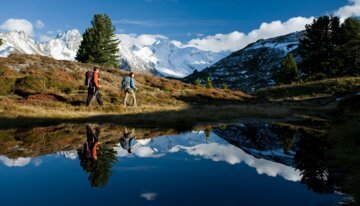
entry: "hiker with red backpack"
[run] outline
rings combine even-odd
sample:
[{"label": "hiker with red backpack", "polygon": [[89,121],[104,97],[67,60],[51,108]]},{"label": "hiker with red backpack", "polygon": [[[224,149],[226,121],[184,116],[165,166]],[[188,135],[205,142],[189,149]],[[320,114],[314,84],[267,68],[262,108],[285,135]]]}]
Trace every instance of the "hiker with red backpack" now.
[{"label": "hiker with red backpack", "polygon": [[88,88],[88,95],[86,100],[86,104],[87,108],[92,102],[94,95],[96,99],[100,106],[103,106],[103,101],[99,90],[101,87],[99,79],[99,76],[100,68],[95,66],[93,72],[90,71],[86,72],[85,77],[85,83]]}]

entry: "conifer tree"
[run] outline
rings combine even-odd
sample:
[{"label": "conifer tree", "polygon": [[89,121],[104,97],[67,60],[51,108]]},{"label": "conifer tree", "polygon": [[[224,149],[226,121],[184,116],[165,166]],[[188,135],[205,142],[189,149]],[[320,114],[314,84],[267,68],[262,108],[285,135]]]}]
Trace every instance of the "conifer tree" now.
[{"label": "conifer tree", "polygon": [[0,47],[3,43],[3,41],[0,37]]},{"label": "conifer tree", "polygon": [[338,66],[335,56],[336,56],[335,48],[342,43],[340,22],[338,17],[327,16],[323,16],[314,20],[312,24],[306,26],[305,38],[301,39],[299,47],[299,52],[302,57],[301,69],[306,75],[310,76],[315,74],[322,73],[328,76],[333,76],[333,72]]},{"label": "conifer tree", "polygon": [[213,85],[212,80],[209,76],[207,79],[206,88],[213,88]]},{"label": "conifer tree", "polygon": [[279,82],[285,84],[289,84],[298,79],[299,74],[297,64],[295,60],[295,59],[291,53],[289,53],[283,60],[281,63],[281,70],[279,76]]},{"label": "conifer tree", "polygon": [[201,79],[199,77],[195,82],[196,87],[197,86],[201,86]]},{"label": "conifer tree", "polygon": [[345,76],[343,75],[349,76],[360,75],[360,21],[354,18],[349,18],[344,21],[342,26],[343,30],[342,40],[344,41],[342,45],[338,46],[337,51],[337,59],[340,63],[337,73],[338,76]]},{"label": "conifer tree", "polygon": [[221,88],[225,90],[229,88],[228,87],[226,83],[222,83]]},{"label": "conifer tree", "polygon": [[83,35],[83,39],[77,53],[76,60],[86,63],[94,63],[106,66],[111,66],[118,67],[119,63],[119,57],[117,56],[119,51],[118,46],[119,43],[114,37],[115,28],[112,23],[108,15],[104,14],[96,14],[91,22],[92,26],[86,30]]}]

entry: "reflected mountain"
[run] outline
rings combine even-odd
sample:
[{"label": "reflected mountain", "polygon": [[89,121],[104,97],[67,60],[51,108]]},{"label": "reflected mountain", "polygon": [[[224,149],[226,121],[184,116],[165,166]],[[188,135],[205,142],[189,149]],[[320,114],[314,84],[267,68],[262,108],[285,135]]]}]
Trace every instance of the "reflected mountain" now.
[{"label": "reflected mountain", "polygon": [[265,159],[261,159],[245,152],[240,148],[227,143],[225,140],[214,133],[207,134],[203,131],[198,132],[194,131],[178,135],[162,136],[152,139],[138,140],[132,148],[132,154],[130,154],[120,146],[115,148],[118,157],[135,157],[133,156],[144,158],[159,158],[171,153],[184,152],[192,156],[211,160],[217,162],[224,162],[233,165],[243,163],[247,164],[250,167],[255,168],[258,174],[265,174],[273,177],[280,176],[287,180],[294,181],[300,181],[301,179],[300,171],[299,171],[292,167],[284,164],[280,162],[272,161]]},{"label": "reflected mountain", "polygon": [[240,148],[248,154],[259,159],[265,159],[274,162],[280,163],[296,169],[300,175],[301,182],[305,184],[314,191],[320,193],[335,193],[336,181],[334,177],[338,172],[330,167],[330,160],[327,156],[328,145],[326,133],[324,131],[303,127],[296,127],[289,125],[277,123],[273,124],[258,122],[257,123],[228,125],[224,128],[218,127],[214,128],[214,132],[233,145]]},{"label": "reflected mountain", "polygon": [[231,144],[240,148],[245,152],[257,158],[261,158],[280,163],[293,167],[294,167],[294,156],[298,148],[297,144],[299,140],[299,136],[297,132],[286,127],[280,127],[279,125],[260,122],[255,123],[245,124],[237,124],[214,128],[213,132],[224,139]]}]

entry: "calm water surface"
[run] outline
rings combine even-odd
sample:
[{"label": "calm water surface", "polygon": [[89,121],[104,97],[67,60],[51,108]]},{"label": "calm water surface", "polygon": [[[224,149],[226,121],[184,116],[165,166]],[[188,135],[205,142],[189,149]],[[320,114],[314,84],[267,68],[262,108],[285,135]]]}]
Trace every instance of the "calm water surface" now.
[{"label": "calm water surface", "polygon": [[276,125],[262,122],[244,124],[240,123],[229,125],[200,127],[187,132],[180,132],[176,130],[143,129],[109,125],[65,125],[52,127],[25,129],[11,129],[1,131],[0,175],[0,205],[207,205],[338,205],[344,197],[336,191],[336,186],[332,184],[327,170],[322,162],[326,156],[321,152],[325,144],[319,139],[314,142],[306,132],[294,132]]}]

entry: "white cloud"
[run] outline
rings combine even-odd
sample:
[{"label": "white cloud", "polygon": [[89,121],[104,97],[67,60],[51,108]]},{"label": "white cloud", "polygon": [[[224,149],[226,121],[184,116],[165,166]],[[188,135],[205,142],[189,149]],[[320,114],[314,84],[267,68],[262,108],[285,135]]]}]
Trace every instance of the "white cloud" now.
[{"label": "white cloud", "polygon": [[291,18],[285,22],[278,21],[274,21],[269,23],[262,23],[259,28],[252,31],[247,34],[237,31],[227,34],[218,34],[210,36],[207,36],[203,38],[199,38],[193,39],[188,42],[188,46],[193,46],[206,51],[212,51],[216,52],[225,51],[235,51],[243,48],[250,43],[254,42],[260,39],[270,38],[294,32],[303,30],[305,29],[305,25],[310,23],[313,21],[314,17],[307,18],[303,17],[295,17]]},{"label": "white cloud", "polygon": [[0,27],[0,29],[8,31],[23,31],[27,34],[31,36],[34,34],[33,31],[33,26],[31,22],[25,19],[9,19],[4,22],[3,23]]},{"label": "white cloud", "polygon": [[356,16],[360,16],[360,0],[349,0],[350,4],[351,5],[347,5],[340,8],[334,13],[336,16],[340,17],[342,21],[349,17]]},{"label": "white cloud", "polygon": [[123,44],[127,47],[130,48],[135,45],[136,46],[140,48],[144,46],[152,45],[153,44],[157,41],[163,39],[168,39],[168,38],[162,35],[158,35],[144,34],[139,36],[136,34],[117,34],[116,36],[121,42]]},{"label": "white cloud", "polygon": [[35,27],[38,29],[41,29],[45,27],[45,25],[41,20],[37,20],[35,23]]},{"label": "white cloud", "polygon": [[157,195],[157,193],[151,192],[147,193],[143,193],[139,196],[149,201],[152,201],[156,199]]},{"label": "white cloud", "polygon": [[121,19],[119,20],[114,20],[113,23],[116,24],[132,25],[148,27],[160,26],[162,24],[160,23],[155,21],[147,20],[142,20],[126,19]]}]

